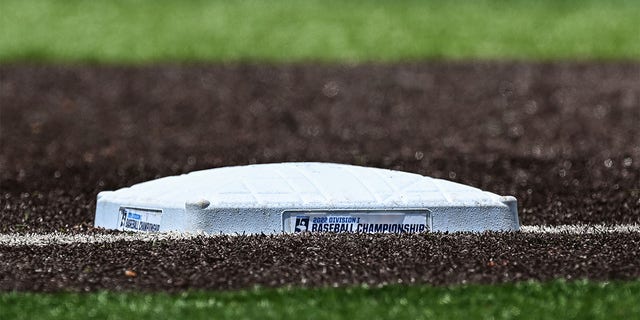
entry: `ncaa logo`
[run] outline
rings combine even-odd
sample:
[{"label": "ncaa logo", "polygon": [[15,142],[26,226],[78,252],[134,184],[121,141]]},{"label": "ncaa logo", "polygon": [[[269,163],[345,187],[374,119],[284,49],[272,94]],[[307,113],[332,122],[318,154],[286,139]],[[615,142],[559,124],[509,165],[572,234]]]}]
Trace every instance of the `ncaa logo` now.
[{"label": "ncaa logo", "polygon": [[294,232],[307,232],[309,227],[309,217],[307,216],[297,216],[295,222],[295,227]]},{"label": "ncaa logo", "polygon": [[125,208],[121,208],[119,209],[120,213],[120,228],[124,227],[127,219],[127,213]]}]

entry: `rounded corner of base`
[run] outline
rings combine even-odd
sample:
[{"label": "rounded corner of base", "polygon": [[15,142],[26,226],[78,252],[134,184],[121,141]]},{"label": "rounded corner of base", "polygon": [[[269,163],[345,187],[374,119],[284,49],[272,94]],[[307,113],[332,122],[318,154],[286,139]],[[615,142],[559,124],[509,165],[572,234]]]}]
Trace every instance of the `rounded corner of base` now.
[{"label": "rounded corner of base", "polygon": [[97,194],[97,200],[101,200],[104,197],[110,194],[114,193],[114,191],[102,191]]},{"label": "rounded corner of base", "polygon": [[513,196],[509,195],[505,196],[502,196],[501,198],[501,202],[506,204],[517,203],[517,198]]}]

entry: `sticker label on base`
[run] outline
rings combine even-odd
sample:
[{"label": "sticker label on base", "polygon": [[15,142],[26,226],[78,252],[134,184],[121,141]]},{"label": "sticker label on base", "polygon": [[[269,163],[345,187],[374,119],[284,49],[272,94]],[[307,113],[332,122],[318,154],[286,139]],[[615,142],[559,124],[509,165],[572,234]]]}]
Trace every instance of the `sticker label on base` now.
[{"label": "sticker label on base", "polygon": [[148,232],[159,232],[162,215],[162,210],[156,209],[148,209],[124,207],[120,207],[119,211],[120,213],[120,217],[119,230],[127,231]]},{"label": "sticker label on base", "polygon": [[430,211],[425,209],[418,210],[331,210],[327,211],[315,210],[292,210],[283,212],[283,231],[292,233],[311,232],[354,233],[414,233],[429,232],[431,228],[431,222]]}]

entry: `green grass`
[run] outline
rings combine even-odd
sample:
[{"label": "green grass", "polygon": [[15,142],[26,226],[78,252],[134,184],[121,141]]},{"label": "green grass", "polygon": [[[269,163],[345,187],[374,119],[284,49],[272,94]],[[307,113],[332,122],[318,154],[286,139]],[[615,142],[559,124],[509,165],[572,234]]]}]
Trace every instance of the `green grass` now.
[{"label": "green grass", "polygon": [[0,293],[0,319],[124,319],[216,319],[220,318],[239,319],[243,318],[276,319],[364,319],[368,320],[380,318],[409,319],[477,319],[481,318],[514,319],[630,319],[640,317],[640,281],[605,283],[583,281],[571,282],[556,281],[548,283],[531,282],[490,286],[475,285],[446,287],[416,286],[390,286],[379,288],[271,289],[259,289],[235,292],[187,292],[178,294],[154,293],[115,293],[105,292],[84,294],[78,293]]},{"label": "green grass", "polygon": [[409,1],[310,0],[238,1],[157,0],[116,0],[110,1],[68,0],[0,0],[0,63],[20,62],[147,63],[151,62],[246,61],[270,62],[313,61],[335,62],[390,61],[434,59],[502,59],[547,60],[554,59],[601,60],[613,59],[640,60],[640,0],[563,0]]}]

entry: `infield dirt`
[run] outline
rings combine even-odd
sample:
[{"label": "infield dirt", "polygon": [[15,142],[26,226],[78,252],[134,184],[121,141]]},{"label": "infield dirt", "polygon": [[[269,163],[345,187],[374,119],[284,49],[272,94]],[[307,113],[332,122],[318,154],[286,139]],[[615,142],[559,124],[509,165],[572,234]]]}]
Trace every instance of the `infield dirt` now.
[{"label": "infield dirt", "polygon": [[[629,63],[432,63],[418,64],[337,66],[319,65],[253,65],[114,67],[63,66],[0,66],[0,232],[103,232],[92,228],[96,194],[158,177],[218,166],[287,161],[327,161],[396,169],[457,181],[500,194],[517,196],[523,225],[594,224],[640,224],[640,64]],[[434,283],[489,282],[531,278],[546,279],[554,277],[627,278],[640,275],[640,260],[633,249],[639,248],[638,234],[580,235],[483,234],[479,235],[428,235],[417,237],[337,235],[300,238],[240,237],[176,242],[66,245],[41,247],[0,247],[0,289],[54,290],[58,289],[135,288],[166,289],[182,287],[235,288],[254,284],[275,285],[412,281]],[[221,259],[220,269],[199,265],[200,258]],[[264,265],[251,258],[266,245],[277,246],[264,251]],[[139,277],[128,279],[123,274],[125,268],[137,268]],[[564,253],[564,258],[553,258],[549,252]],[[295,246],[305,253],[294,258]],[[310,247],[325,248],[319,252],[309,252]],[[492,257],[497,268],[486,267]],[[342,251],[345,244],[354,250]]]},{"label": "infield dirt", "polygon": [[126,242],[19,247],[0,247],[0,290],[57,291],[61,290],[90,291],[101,289],[128,290],[143,289],[147,290],[222,289],[250,288],[256,285],[273,287],[290,285],[295,286],[341,286],[359,284],[369,285],[427,283],[431,284],[492,283],[510,281],[590,278],[595,280],[632,279],[640,278],[640,233],[573,235],[552,234],[485,233],[481,234],[370,235],[362,234],[329,234],[305,236],[293,235],[267,236],[225,236],[188,240],[149,242]]}]

